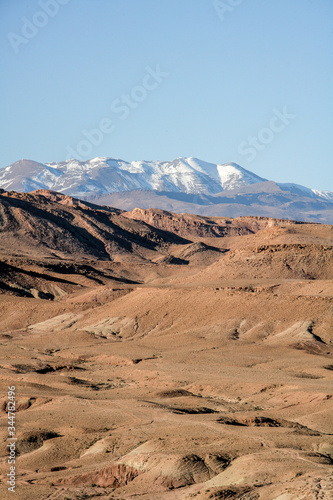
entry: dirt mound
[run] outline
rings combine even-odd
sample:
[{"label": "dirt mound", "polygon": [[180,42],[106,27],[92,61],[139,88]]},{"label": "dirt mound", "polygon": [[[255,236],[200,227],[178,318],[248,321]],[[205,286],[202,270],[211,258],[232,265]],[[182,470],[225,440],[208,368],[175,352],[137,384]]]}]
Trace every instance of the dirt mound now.
[{"label": "dirt mound", "polygon": [[292,422],[287,420],[270,418],[271,417],[259,416],[253,417],[234,418],[226,417],[222,417],[218,419],[218,422],[227,425],[238,426],[261,427],[282,427],[295,429],[295,431],[299,433],[303,433],[307,435],[319,435],[321,434],[317,431],[312,430],[296,422]]},{"label": "dirt mound", "polygon": [[191,394],[189,391],[181,389],[170,389],[172,390],[168,390],[157,393],[157,396],[164,398],[172,398],[188,396],[192,396],[192,392]]},{"label": "dirt mound", "polygon": [[161,258],[156,261],[158,264],[175,265],[188,265],[190,261],[180,258],[170,255],[171,256],[166,256]]},{"label": "dirt mound", "polygon": [[179,453],[166,455],[162,450],[160,445],[153,441],[148,441],[120,459],[119,462],[126,464],[128,466],[135,467],[142,471],[146,477],[156,485],[164,489],[172,490],[178,488],[204,482],[216,476],[226,469],[231,464],[231,457],[225,454],[211,453],[200,455],[194,453],[184,454]]},{"label": "dirt mound", "polygon": [[42,447],[45,441],[56,438],[58,438],[61,436],[56,432],[52,431],[40,430],[41,431],[26,432],[17,440],[16,447],[18,454],[23,454],[28,453]]},{"label": "dirt mound", "polygon": [[129,467],[123,464],[114,464],[94,472],[90,472],[85,474],[73,476],[59,481],[58,484],[67,484],[79,486],[85,485],[90,486],[108,487],[119,488],[126,485],[137,477],[142,472],[132,467]]}]

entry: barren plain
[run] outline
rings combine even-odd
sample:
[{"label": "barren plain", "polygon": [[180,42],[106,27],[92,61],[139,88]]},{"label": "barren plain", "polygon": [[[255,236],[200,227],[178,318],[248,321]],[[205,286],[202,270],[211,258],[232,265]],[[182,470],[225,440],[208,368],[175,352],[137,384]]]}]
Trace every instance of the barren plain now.
[{"label": "barren plain", "polygon": [[[333,277],[332,226],[260,217],[206,217],[155,210],[135,209],[129,212],[91,204],[45,190],[26,194],[0,191],[0,424],[0,496],[4,499],[130,499],[157,500],[224,499],[305,500],[333,498],[333,426],[332,422],[333,324],[332,281]],[[7,391],[13,384],[16,389],[16,493],[8,492]]]}]

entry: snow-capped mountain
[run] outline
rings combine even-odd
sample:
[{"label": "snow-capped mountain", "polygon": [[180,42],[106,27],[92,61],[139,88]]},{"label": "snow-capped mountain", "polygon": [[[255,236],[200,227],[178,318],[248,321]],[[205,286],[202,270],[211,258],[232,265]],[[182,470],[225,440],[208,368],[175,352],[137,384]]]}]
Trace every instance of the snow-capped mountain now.
[{"label": "snow-capped mountain", "polygon": [[[265,182],[266,180],[234,163],[218,164],[209,163],[192,157],[188,158],[179,158],[172,161],[136,161],[130,162],[105,157],[92,159],[88,161],[68,160],[63,162],[42,164],[29,160],[20,160],[0,170],[0,188],[26,192],[39,189],[45,189],[52,190],[78,197],[136,190],[147,190],[204,195],[215,195],[224,191],[237,189],[257,183]],[[333,193],[314,190],[294,184],[277,184],[282,190],[295,191],[312,197],[333,200]]]},{"label": "snow-capped mountain", "polygon": [[227,189],[233,189],[265,180],[233,163],[218,165],[206,162],[193,158],[181,158],[171,161],[139,161],[127,162],[122,160],[109,158],[95,158],[89,161],[81,162],[73,159],[62,162],[42,164],[28,160],[21,160],[0,170],[0,187],[7,190],[28,191],[39,189],[48,189],[78,197],[90,194],[102,194],[140,189],[149,190],[175,192],[183,192],[187,194],[205,194],[213,195]]},{"label": "snow-capped mountain", "polygon": [[235,163],[217,164],[206,162],[192,157],[176,159],[172,161],[138,161],[128,162],[118,159],[104,157],[82,162],[74,159],[61,162],[44,164],[29,160],[20,160],[0,170],[0,189],[26,192],[43,189],[55,191],[99,204],[130,210],[136,207],[147,208],[153,207],[178,212],[187,212],[205,215],[218,215],[235,217],[241,215],[258,215],[333,224],[333,192],[316,190],[296,184],[269,181],[243,168]]}]

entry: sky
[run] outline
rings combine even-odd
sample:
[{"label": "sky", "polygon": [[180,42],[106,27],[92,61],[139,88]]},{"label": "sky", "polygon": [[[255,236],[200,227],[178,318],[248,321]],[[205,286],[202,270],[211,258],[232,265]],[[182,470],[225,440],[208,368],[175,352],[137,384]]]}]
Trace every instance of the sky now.
[{"label": "sky", "polygon": [[0,0],[1,77],[0,82],[2,147],[0,151],[0,168],[24,158],[44,163],[76,158],[82,160],[103,156],[127,160],[172,160],[179,157],[194,157],[219,164],[233,161],[262,177],[279,182],[293,182],[317,189],[333,191],[333,84],[333,0],[14,0]]}]

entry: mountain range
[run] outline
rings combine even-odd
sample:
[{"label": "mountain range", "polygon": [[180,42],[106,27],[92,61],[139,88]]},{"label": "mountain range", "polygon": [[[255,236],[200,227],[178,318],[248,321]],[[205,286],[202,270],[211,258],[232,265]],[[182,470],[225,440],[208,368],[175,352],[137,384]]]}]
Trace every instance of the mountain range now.
[{"label": "mountain range", "polygon": [[278,183],[261,177],[243,168],[235,163],[217,164],[206,162],[192,157],[186,158],[178,158],[172,161],[138,161],[128,162],[118,159],[99,157],[86,161],[70,160],[44,164],[29,160],[20,160],[0,170],[0,188],[9,191],[28,192],[43,189],[55,191],[99,204],[109,205],[126,210],[131,210],[136,207],[145,208],[153,207],[172,211],[196,213],[202,215],[212,215],[236,217],[242,215],[255,215],[327,223],[333,223],[333,192],[317,190],[293,183]]}]

